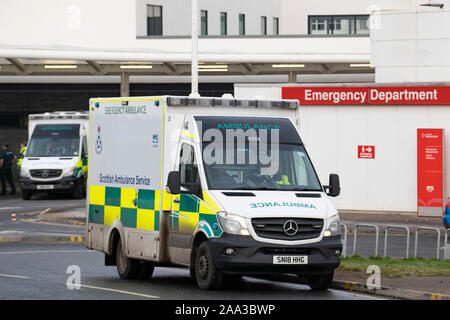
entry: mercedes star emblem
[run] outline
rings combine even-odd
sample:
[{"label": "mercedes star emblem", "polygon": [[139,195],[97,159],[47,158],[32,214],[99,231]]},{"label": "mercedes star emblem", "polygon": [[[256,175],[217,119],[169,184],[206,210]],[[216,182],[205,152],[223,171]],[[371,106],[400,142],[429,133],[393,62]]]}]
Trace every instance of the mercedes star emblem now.
[{"label": "mercedes star emblem", "polygon": [[289,220],[285,222],[283,226],[284,233],[290,236],[292,236],[296,234],[298,230],[298,227],[297,223],[293,220]]},{"label": "mercedes star emblem", "polygon": [[49,175],[49,171],[47,170],[43,170],[41,174],[43,176],[41,177],[47,178]]}]

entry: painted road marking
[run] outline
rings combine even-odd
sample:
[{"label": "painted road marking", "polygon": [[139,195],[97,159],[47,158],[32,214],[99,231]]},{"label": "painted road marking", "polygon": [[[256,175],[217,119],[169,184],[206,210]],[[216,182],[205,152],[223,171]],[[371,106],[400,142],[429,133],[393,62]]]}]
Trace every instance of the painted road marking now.
[{"label": "painted road marking", "polygon": [[1,208],[0,209],[1,210],[8,210],[17,209],[21,209],[24,207],[3,207]]},{"label": "painted road marking", "polygon": [[132,295],[149,298],[157,299],[161,298],[159,296],[155,296],[151,295],[143,294],[135,292],[121,290],[109,288],[99,287],[81,284],[79,285],[82,287],[99,290],[107,291],[124,294]]},{"label": "painted road marking", "polygon": [[0,274],[0,277],[4,277],[19,278],[26,279],[30,279],[30,277],[23,276],[13,275],[4,274]]},{"label": "painted road marking", "polygon": [[69,253],[73,252],[88,253],[96,253],[96,251],[90,250],[56,250],[52,251],[24,251],[6,252],[0,252],[0,255],[17,254],[21,254],[40,253]]}]

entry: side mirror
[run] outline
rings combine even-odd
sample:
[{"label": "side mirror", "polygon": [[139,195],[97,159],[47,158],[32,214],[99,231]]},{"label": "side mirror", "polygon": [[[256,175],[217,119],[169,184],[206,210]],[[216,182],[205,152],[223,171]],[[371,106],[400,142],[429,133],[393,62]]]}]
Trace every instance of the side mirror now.
[{"label": "side mirror", "polygon": [[339,195],[340,193],[340,183],[339,176],[336,174],[330,174],[329,179],[329,185],[323,187],[326,189],[328,189],[327,194],[328,195],[332,197],[335,197]]},{"label": "side mirror", "polygon": [[180,172],[178,171],[171,171],[168,176],[167,183],[167,188],[169,193],[174,194],[180,194],[181,180]]}]

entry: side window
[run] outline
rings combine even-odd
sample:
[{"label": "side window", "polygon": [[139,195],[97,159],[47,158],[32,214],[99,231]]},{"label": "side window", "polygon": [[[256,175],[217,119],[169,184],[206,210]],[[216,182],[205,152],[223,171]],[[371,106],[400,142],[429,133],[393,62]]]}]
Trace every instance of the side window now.
[{"label": "side window", "polygon": [[82,156],[87,155],[88,153],[86,136],[83,136],[82,141],[82,148],[81,152]]},{"label": "side window", "polygon": [[197,182],[198,182],[198,168],[196,160],[193,146],[187,144],[183,144],[181,149],[180,156],[180,164],[179,169],[181,177],[181,186],[189,186]]}]

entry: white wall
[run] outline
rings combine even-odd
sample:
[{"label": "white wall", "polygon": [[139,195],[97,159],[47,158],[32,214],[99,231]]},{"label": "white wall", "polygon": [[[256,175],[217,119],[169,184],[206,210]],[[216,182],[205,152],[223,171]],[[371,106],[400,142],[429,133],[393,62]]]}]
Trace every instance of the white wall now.
[{"label": "white wall", "polygon": [[[329,173],[336,173],[340,175],[342,192],[340,196],[331,200],[340,209],[362,210],[417,211],[417,141],[416,132],[417,128],[445,128],[444,160],[450,157],[450,106],[300,106],[300,115],[301,135],[322,183],[327,185]],[[281,98],[280,86],[274,85],[262,86],[235,84],[235,94],[236,98],[252,98],[263,95],[267,98]],[[357,159],[357,145],[375,145],[375,159]],[[444,184],[450,192],[450,168],[446,160]]]},{"label": "white wall", "polygon": [[[450,12],[439,9],[429,9],[425,11],[413,12],[385,12],[376,15],[380,26],[371,32],[371,63],[376,69],[376,82],[382,83],[391,82],[427,82],[450,81],[450,61],[447,56],[450,51]],[[450,1],[441,1],[446,3],[447,10],[450,6]]]}]

